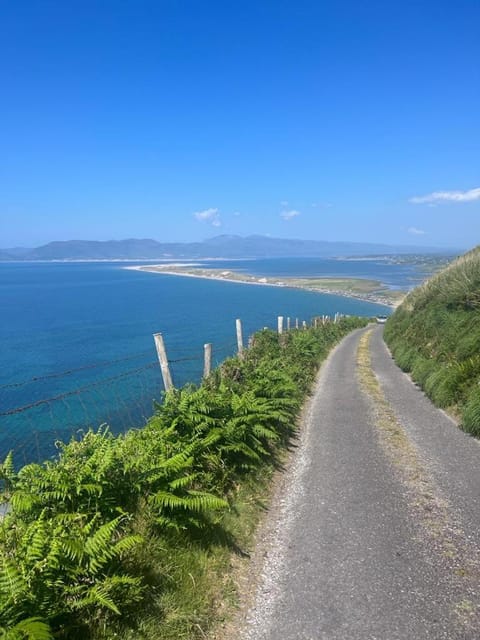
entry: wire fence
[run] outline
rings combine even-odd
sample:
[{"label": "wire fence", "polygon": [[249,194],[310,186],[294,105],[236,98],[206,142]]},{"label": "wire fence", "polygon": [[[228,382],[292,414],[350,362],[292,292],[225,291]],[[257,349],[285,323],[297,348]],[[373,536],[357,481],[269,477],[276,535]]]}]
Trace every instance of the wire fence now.
[{"label": "wire fence", "polygon": [[[68,442],[73,436],[106,423],[114,433],[120,433],[132,428],[142,427],[153,414],[155,403],[161,401],[164,387],[164,381],[153,344],[151,349],[118,358],[90,363],[56,372],[50,372],[0,385],[0,462],[12,450],[16,466],[42,461],[56,455],[61,442]],[[179,387],[189,382],[197,383],[201,380],[205,366],[204,353],[200,348],[186,348],[179,344],[165,357],[172,372],[174,385]],[[212,367],[218,365],[226,358],[241,349],[238,320],[237,321],[237,339],[213,344]],[[306,322],[296,320],[290,328],[297,329],[306,327]],[[326,321],[326,316],[319,321]]]},{"label": "wire fence", "polygon": [[[106,423],[114,433],[124,432],[131,428],[143,426],[154,412],[154,403],[162,401],[163,385],[159,364],[153,344],[151,349],[119,358],[92,363],[56,372],[51,372],[0,385],[0,461],[4,459],[9,451],[13,451],[16,466],[42,461],[56,455],[61,442],[68,442],[74,435]],[[200,382],[203,370],[203,352],[199,349],[178,348],[171,352],[169,360],[176,386],[181,386],[188,382]],[[236,351],[234,340],[215,345],[215,365]]]}]

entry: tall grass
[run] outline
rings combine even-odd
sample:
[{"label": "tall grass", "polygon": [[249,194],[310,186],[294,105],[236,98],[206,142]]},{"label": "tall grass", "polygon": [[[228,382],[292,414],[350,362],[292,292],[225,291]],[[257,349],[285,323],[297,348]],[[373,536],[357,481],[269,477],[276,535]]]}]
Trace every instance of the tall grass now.
[{"label": "tall grass", "polygon": [[480,436],[479,386],[480,382],[480,247],[477,247],[452,263],[425,283],[411,292],[385,325],[385,337],[399,366],[410,373],[415,380],[438,406],[451,409],[455,414],[460,415],[463,428],[471,434]]}]

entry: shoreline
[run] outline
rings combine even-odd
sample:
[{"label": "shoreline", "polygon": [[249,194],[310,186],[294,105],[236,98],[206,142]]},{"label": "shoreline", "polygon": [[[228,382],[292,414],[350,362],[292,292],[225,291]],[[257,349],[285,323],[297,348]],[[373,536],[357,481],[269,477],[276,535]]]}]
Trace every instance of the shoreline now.
[{"label": "shoreline", "polygon": [[[362,301],[367,303],[381,305],[393,310],[400,304],[403,299],[397,301],[385,300],[372,294],[366,294],[329,288],[315,287],[310,287],[293,283],[289,283],[287,278],[279,282],[272,282],[265,278],[253,276],[245,276],[229,270],[222,273],[229,273],[237,275],[237,278],[227,277],[227,275],[217,274],[194,273],[178,270],[180,268],[185,268],[198,267],[198,263],[170,263],[172,264],[154,265],[133,265],[122,267],[123,269],[135,271],[141,271],[149,273],[195,278],[240,284],[298,289],[320,294],[340,296]],[[346,278],[346,280],[362,280],[359,278]]]}]

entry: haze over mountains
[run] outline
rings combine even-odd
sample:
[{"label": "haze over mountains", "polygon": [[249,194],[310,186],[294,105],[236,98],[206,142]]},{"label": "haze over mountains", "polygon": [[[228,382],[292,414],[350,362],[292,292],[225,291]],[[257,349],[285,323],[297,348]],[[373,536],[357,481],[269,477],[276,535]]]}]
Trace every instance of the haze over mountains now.
[{"label": "haze over mountains", "polygon": [[385,244],[286,239],[255,235],[245,237],[230,235],[221,235],[201,242],[183,243],[164,243],[149,239],[129,239],[118,241],[99,241],[81,240],[57,241],[35,248],[24,248],[0,249],[0,261],[65,260],[132,260],[226,258],[297,257],[325,257],[356,256],[394,254],[451,253],[445,249],[404,245],[385,245]]}]

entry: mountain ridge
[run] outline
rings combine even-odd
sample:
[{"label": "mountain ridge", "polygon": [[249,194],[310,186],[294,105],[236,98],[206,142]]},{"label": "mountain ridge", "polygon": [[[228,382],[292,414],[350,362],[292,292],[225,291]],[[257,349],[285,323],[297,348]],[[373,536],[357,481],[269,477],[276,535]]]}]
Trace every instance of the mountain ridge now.
[{"label": "mountain ridge", "polygon": [[73,260],[131,260],[181,258],[185,259],[216,258],[308,257],[325,257],[358,256],[385,254],[449,253],[455,250],[435,247],[422,247],[407,245],[391,245],[379,243],[369,243],[273,238],[269,236],[253,235],[244,237],[235,235],[219,235],[200,242],[160,242],[150,238],[101,241],[89,240],[77,240],[55,241],[30,249],[19,247],[8,249],[0,249],[0,261]]}]

